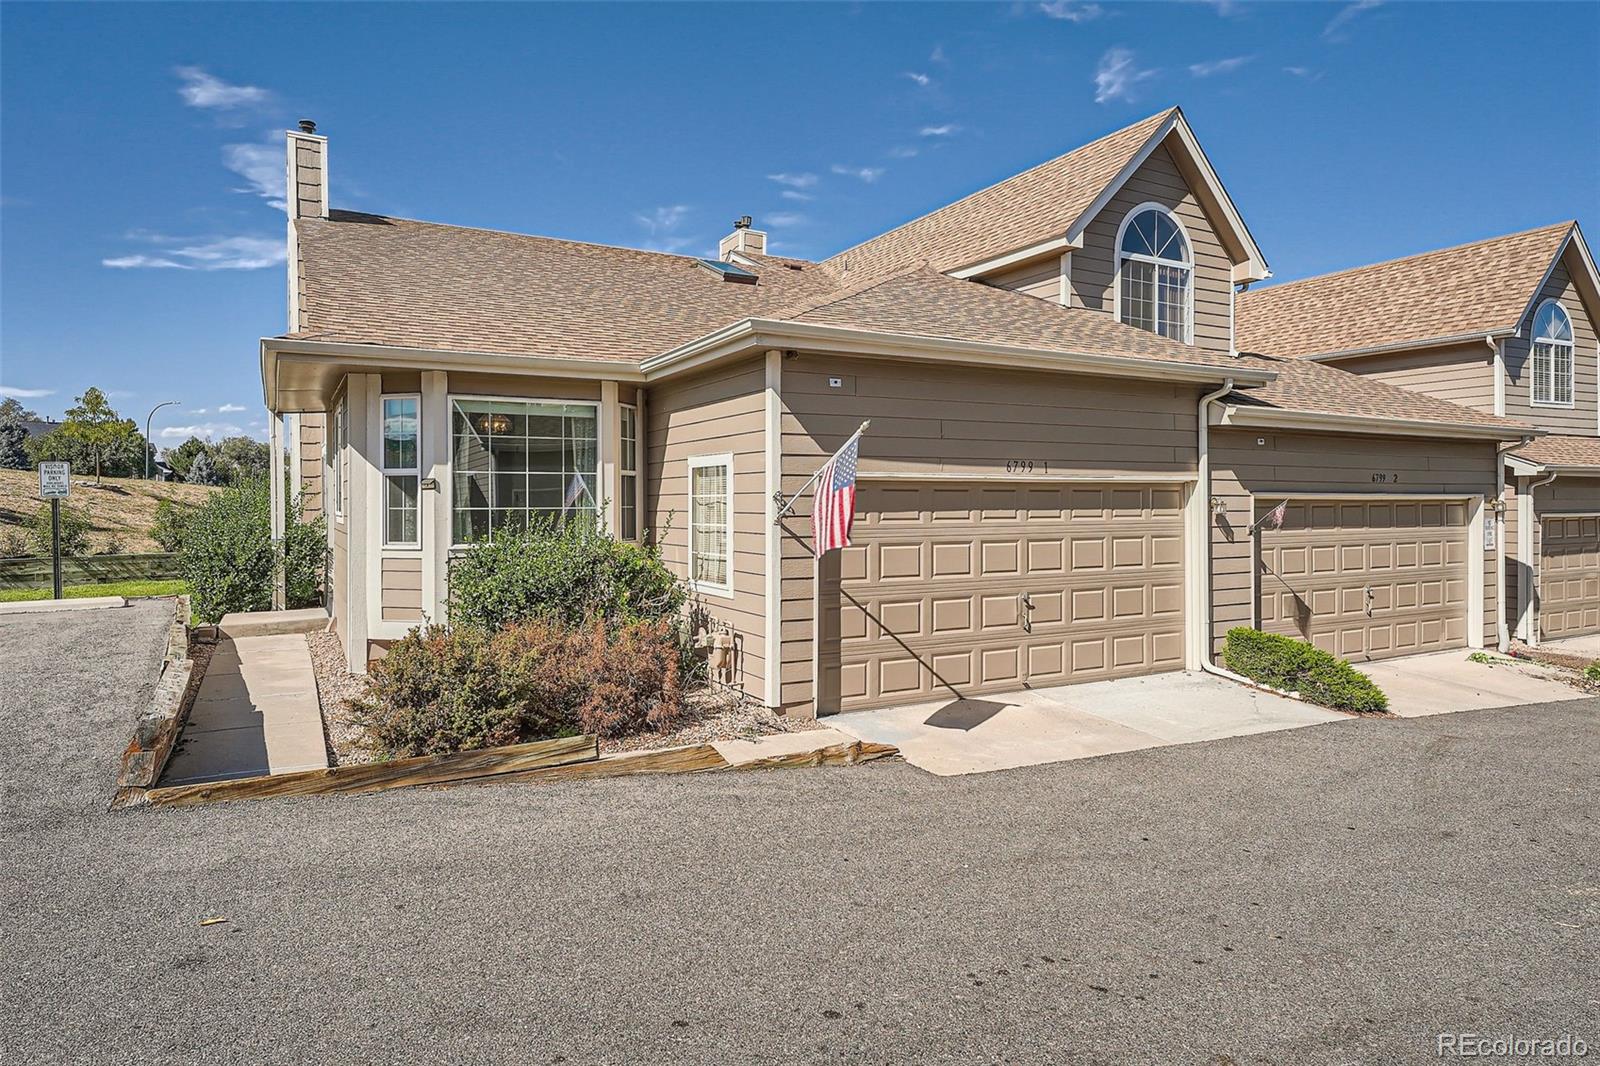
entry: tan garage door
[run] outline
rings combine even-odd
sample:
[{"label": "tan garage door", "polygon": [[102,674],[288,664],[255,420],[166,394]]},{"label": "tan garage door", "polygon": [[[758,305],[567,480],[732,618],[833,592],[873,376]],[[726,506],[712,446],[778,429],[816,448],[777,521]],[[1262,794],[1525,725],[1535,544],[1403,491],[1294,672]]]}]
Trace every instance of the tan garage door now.
[{"label": "tan garage door", "polygon": [[[1454,502],[1349,502],[1311,500],[1290,502],[1282,529],[1261,529],[1261,566],[1258,574],[1262,629],[1308,640],[1324,650],[1350,660],[1368,660],[1465,646],[1467,639],[1468,591],[1467,504]],[[1264,496],[1259,502],[1258,519],[1279,502]]]},{"label": "tan garage door", "polygon": [[1542,521],[1542,539],[1539,582],[1539,615],[1542,640],[1600,632],[1600,518],[1593,516],[1546,516]]},{"label": "tan garage door", "polygon": [[861,484],[852,546],[840,554],[838,667],[840,706],[847,710],[1183,668],[1182,486],[1066,485],[1031,486],[867,481]]}]

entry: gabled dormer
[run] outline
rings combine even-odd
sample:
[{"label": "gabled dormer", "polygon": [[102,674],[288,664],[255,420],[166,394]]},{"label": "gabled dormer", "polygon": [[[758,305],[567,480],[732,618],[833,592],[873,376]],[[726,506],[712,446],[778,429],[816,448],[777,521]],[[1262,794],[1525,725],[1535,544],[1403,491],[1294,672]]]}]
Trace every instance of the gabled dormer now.
[{"label": "gabled dormer", "polygon": [[826,265],[844,274],[867,277],[920,261],[954,277],[985,282],[1071,306],[1089,308],[1166,337],[1212,351],[1233,352],[1232,301],[1235,285],[1268,278],[1268,266],[1181,111],[1174,107],[987,188],[830,258]]},{"label": "gabled dormer", "polygon": [[1263,354],[1320,361],[1490,413],[1521,420],[1553,434],[1600,436],[1600,355],[1595,326],[1600,320],[1600,279],[1578,223],[1569,222],[1257,290],[1238,297],[1236,318],[1240,349]]}]

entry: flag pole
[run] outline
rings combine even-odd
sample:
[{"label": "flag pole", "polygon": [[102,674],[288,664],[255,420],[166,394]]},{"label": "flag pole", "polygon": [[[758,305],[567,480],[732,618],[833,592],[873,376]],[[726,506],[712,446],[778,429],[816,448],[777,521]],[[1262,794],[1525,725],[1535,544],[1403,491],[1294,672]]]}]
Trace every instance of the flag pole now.
[{"label": "flag pole", "polygon": [[815,483],[827,466],[867,430],[871,423],[870,419],[862,422],[859,427],[836,451],[794,494],[786,499],[781,491],[774,493],[774,500],[780,505],[774,517],[774,524],[780,521],[792,511],[795,502]]},{"label": "flag pole", "polygon": [[[1256,520],[1249,528],[1247,535],[1255,533],[1263,523],[1267,521],[1278,508],[1275,506],[1259,519]],[[1288,499],[1280,501],[1279,507],[1288,502]]]}]

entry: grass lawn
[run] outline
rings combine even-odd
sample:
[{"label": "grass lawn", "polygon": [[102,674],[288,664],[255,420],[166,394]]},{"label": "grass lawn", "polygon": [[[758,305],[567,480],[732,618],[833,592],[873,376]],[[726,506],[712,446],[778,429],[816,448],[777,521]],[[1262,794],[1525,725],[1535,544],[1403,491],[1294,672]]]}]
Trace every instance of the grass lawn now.
[{"label": "grass lawn", "polygon": [[[71,498],[66,503],[87,513],[91,523],[89,537],[90,553],[100,553],[112,537],[121,542],[123,551],[133,553],[156,552],[161,549],[149,536],[159,502],[166,499],[190,507],[196,507],[217,490],[207,486],[108,477],[97,487],[92,475],[73,470]],[[0,526],[26,527],[43,503],[38,497],[37,473],[32,470],[0,470]]]},{"label": "grass lawn", "polygon": [[[181,595],[187,592],[186,582],[180,580],[132,580],[127,581],[64,587],[64,598],[81,598],[105,596],[141,597]],[[52,588],[0,589],[0,602],[10,602],[51,599]]]}]

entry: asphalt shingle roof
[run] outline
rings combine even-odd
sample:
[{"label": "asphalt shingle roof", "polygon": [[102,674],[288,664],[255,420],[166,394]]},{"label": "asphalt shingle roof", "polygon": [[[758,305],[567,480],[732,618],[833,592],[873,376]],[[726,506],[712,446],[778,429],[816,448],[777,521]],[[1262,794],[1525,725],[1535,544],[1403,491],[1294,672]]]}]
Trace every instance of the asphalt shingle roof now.
[{"label": "asphalt shingle roof", "polygon": [[955,269],[990,256],[1061,236],[1176,110],[1170,108],[938,209],[828,258],[824,263],[859,277],[889,272],[922,260],[940,271]]},{"label": "asphalt shingle roof", "polygon": [[1589,467],[1600,468],[1600,437],[1552,435],[1537,439],[1528,445],[1515,450],[1512,454],[1520,458],[1546,466],[1561,467]]},{"label": "asphalt shingle roof", "polygon": [[1254,289],[1236,298],[1236,339],[1242,349],[1289,357],[1302,357],[1478,334],[1514,328],[1574,223],[1567,221],[1537,229],[1289,283]]}]

